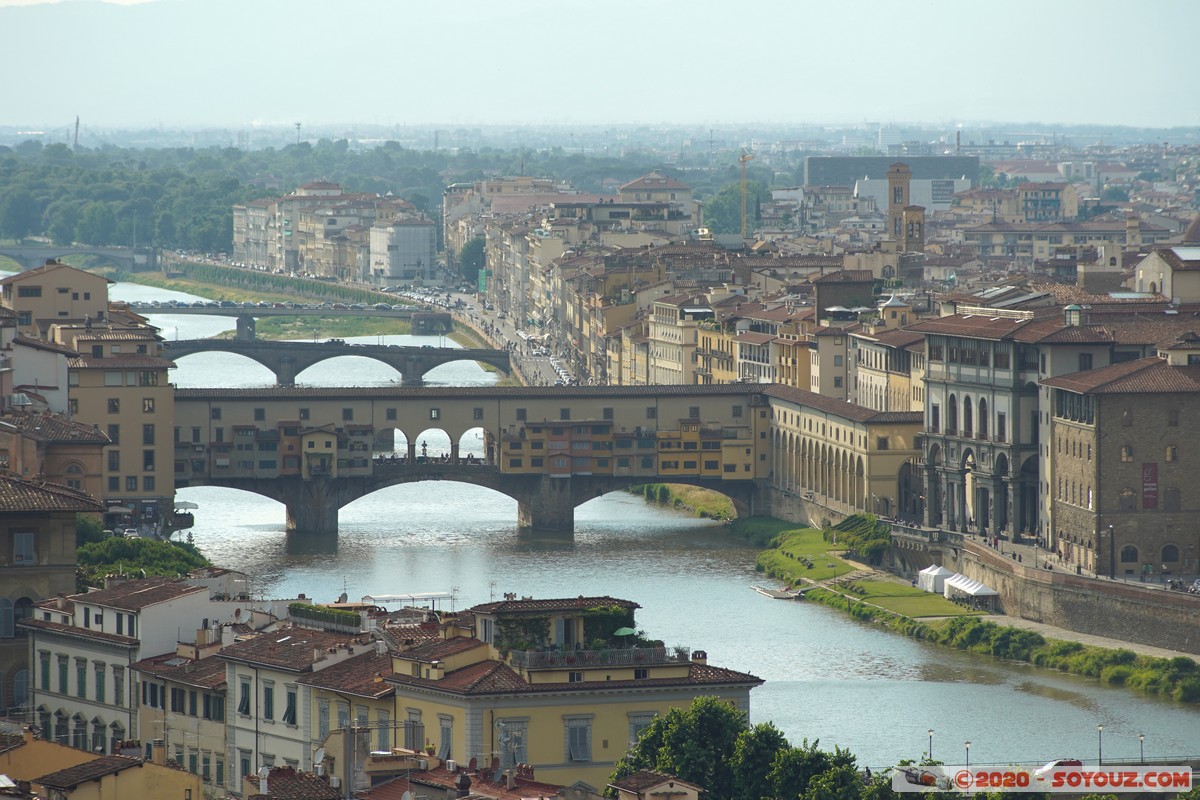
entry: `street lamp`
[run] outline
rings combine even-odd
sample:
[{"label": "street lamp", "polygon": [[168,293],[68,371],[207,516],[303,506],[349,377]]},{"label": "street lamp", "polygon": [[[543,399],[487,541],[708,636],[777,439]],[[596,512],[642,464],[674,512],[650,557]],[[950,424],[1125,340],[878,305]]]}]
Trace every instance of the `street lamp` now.
[{"label": "street lamp", "polygon": [[969,770],[969,755],[971,743],[969,740],[964,742],[965,754],[965,767]]},{"label": "street lamp", "polygon": [[1139,741],[1140,757],[1140,763],[1144,765],[1145,764],[1144,753],[1144,746],[1145,734],[1139,733],[1138,737]]},{"label": "street lamp", "polygon": [[933,760],[932,751],[932,742],[934,730],[932,729],[928,729],[929,744],[928,753],[928,757],[931,762]]},{"label": "street lamp", "polygon": [[1103,763],[1102,758],[1102,738],[1103,726],[1099,724],[1096,727],[1098,735],[1098,764],[1102,766]]},{"label": "street lamp", "polygon": [[1109,569],[1109,574],[1110,580],[1115,579],[1115,545],[1114,528],[1111,523],[1108,527],[1110,548]]}]

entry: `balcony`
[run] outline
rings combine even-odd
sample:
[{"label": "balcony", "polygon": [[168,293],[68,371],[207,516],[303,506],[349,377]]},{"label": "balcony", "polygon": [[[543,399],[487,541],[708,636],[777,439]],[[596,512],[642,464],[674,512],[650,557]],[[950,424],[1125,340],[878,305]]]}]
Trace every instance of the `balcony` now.
[{"label": "balcony", "polygon": [[574,667],[629,666],[658,665],[690,662],[690,651],[685,648],[673,648],[669,651],[664,647],[647,647],[595,650],[512,651],[509,655],[509,664],[515,668],[534,669],[561,669]]}]

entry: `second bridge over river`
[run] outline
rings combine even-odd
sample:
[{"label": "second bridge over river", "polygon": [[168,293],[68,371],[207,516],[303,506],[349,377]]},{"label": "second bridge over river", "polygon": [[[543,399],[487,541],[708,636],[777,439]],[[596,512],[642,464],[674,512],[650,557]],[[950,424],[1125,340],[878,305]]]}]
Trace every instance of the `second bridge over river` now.
[{"label": "second bridge over river", "polygon": [[199,352],[224,352],[245,356],[264,366],[274,374],[278,385],[288,387],[294,386],[298,375],[310,366],[329,359],[346,356],[366,357],[385,363],[400,372],[404,386],[422,386],[424,375],[438,366],[457,361],[474,361],[490,365],[506,374],[512,369],[509,354],[502,350],[400,346],[394,345],[348,344],[338,339],[321,342],[219,339],[194,339],[169,342],[164,345],[164,356],[176,360]]}]

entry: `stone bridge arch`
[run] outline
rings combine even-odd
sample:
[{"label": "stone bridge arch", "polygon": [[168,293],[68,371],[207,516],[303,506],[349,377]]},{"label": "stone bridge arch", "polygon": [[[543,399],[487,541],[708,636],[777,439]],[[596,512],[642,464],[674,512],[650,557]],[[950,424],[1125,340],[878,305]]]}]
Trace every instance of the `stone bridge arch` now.
[{"label": "stone bridge arch", "polygon": [[324,477],[305,479],[295,476],[266,479],[244,478],[204,479],[188,482],[188,486],[206,485],[240,489],[275,500],[286,506],[287,530],[295,533],[337,535],[339,509],[360,498],[389,487],[425,481],[453,481],[489,488],[516,500],[518,505],[518,526],[523,529],[563,532],[573,532],[575,508],[593,499],[649,482],[666,482],[698,486],[719,492],[730,498],[739,516],[754,515],[757,489],[753,480],[730,481],[672,476],[668,481],[645,476],[578,476],[558,478],[540,474],[503,474],[494,466],[482,464],[450,463],[394,463],[376,463],[370,476],[343,478]]},{"label": "stone bridge arch", "polygon": [[510,356],[505,350],[417,347],[386,345],[347,344],[338,340],[327,342],[299,342],[229,339],[196,339],[170,342],[163,347],[166,357],[175,359],[201,352],[222,352],[242,355],[261,364],[275,374],[278,386],[295,386],[297,376],[310,367],[329,359],[350,356],[372,359],[396,369],[402,377],[402,386],[422,386],[424,374],[439,366],[463,360],[487,363],[507,375],[511,370]]}]

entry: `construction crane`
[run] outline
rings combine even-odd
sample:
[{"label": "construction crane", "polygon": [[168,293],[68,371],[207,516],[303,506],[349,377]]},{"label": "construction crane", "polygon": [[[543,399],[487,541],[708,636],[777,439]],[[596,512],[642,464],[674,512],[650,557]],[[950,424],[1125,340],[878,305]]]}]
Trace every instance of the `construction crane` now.
[{"label": "construction crane", "polygon": [[756,157],[750,152],[743,152],[739,157],[741,172],[741,235],[743,242],[746,240],[747,232],[746,216],[747,194],[747,178],[746,180],[747,163]]}]

